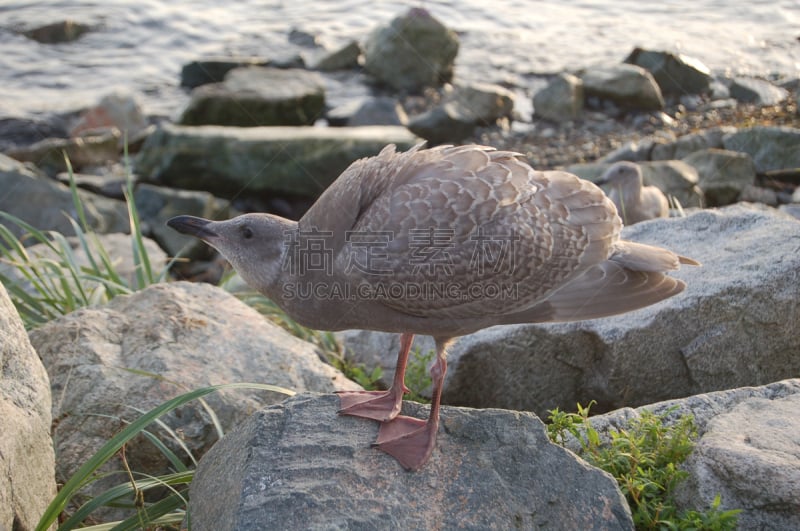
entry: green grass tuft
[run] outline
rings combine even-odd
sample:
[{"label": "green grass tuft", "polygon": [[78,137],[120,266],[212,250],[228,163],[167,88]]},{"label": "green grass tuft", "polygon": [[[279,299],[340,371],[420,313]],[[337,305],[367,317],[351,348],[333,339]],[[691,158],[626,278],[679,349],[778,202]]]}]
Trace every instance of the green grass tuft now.
[{"label": "green grass tuft", "polygon": [[[84,254],[89,265],[80,263],[68,239],[56,231],[43,231],[6,212],[0,212],[0,219],[13,223],[27,233],[19,239],[5,225],[0,225],[0,262],[9,266],[10,270],[0,270],[0,282],[4,285],[26,328],[30,329],[80,308],[104,303],[117,296],[129,294],[155,283],[167,281],[169,269],[173,262],[155,268],[145,246],[139,217],[133,197],[133,181],[129,173],[124,193],[129,214],[132,252],[134,258],[135,276],[131,282],[118,272],[114,261],[89,224],[79,195],[71,165],[65,154],[72,198],[78,220],[68,218],[76,235],[77,244]],[[49,252],[47,257],[33,256],[23,243],[26,239],[45,245]]]},{"label": "green grass tuft", "polygon": [[647,411],[629,422],[627,429],[609,431],[609,440],[603,441],[588,419],[592,403],[585,407],[578,404],[577,413],[569,413],[554,409],[549,412],[547,431],[552,442],[562,445],[572,436],[578,441],[581,448],[579,455],[589,463],[610,473],[616,480],[629,504],[636,529],[668,529],[721,531],[736,529],[739,510],[720,510],[720,497],[705,511],[678,511],[673,498],[675,487],[688,477],[688,473],[678,467],[692,452],[698,433],[692,415],[682,416],[674,425],[666,425],[664,421],[667,414],[657,415]]}]

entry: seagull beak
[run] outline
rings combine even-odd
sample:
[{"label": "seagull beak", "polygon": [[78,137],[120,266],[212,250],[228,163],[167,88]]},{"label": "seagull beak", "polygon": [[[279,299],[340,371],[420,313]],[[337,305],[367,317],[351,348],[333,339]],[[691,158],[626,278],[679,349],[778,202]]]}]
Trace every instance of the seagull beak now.
[{"label": "seagull beak", "polygon": [[166,224],[175,230],[181,233],[193,236],[206,241],[211,238],[219,236],[208,227],[213,222],[203,218],[185,215],[170,218]]}]

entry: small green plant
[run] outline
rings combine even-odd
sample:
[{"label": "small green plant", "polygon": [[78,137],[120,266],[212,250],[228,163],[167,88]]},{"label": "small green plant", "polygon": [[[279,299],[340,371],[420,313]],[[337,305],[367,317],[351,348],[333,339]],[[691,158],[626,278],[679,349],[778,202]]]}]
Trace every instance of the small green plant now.
[{"label": "small green plant", "polygon": [[[96,531],[111,529],[119,530],[164,529],[168,526],[179,526],[187,516],[188,488],[194,476],[194,470],[187,467],[182,460],[151,432],[146,427],[157,422],[163,429],[166,425],[158,419],[171,411],[195,399],[202,400],[203,396],[223,389],[254,389],[270,391],[292,396],[294,392],[284,388],[265,384],[245,383],[234,383],[205,387],[185,393],[165,402],[145,413],[129,424],[106,443],[69,478],[48,506],[36,527],[36,531],[45,531],[63,517],[56,531],[66,531],[78,528]],[[124,445],[140,433],[158,448],[172,464],[174,472],[154,477],[127,470],[100,474],[99,469],[113,457],[122,451],[124,463]],[[111,474],[121,474],[128,479],[83,503],[79,508],[70,514],[63,513],[84,487]],[[103,507],[130,508],[132,513],[126,520],[85,527],[81,525],[95,511]],[[166,494],[155,502],[145,502],[144,493],[151,490],[165,488]],[[205,403],[201,402],[214,419],[220,438],[223,434],[214,414]],[[197,462],[187,448],[182,446],[193,462]],[[179,436],[167,429],[173,438],[180,443]]]},{"label": "small green plant", "polygon": [[670,411],[660,415],[645,411],[637,418],[630,421],[626,429],[608,431],[609,441],[603,441],[588,419],[592,401],[586,408],[578,404],[577,413],[566,413],[557,408],[549,412],[547,429],[549,437],[553,442],[563,445],[571,435],[578,441],[581,448],[579,455],[590,463],[610,473],[617,481],[630,506],[636,529],[664,529],[729,530],[736,529],[738,510],[719,510],[720,498],[716,498],[711,507],[702,513],[694,510],[678,512],[673,497],[675,487],[689,475],[678,467],[692,451],[698,433],[692,415],[683,416],[670,426],[663,421]]},{"label": "small green plant", "polygon": [[[133,182],[129,175],[124,193],[129,215],[135,274],[131,282],[118,272],[117,265],[88,223],[85,210],[79,195],[70,163],[65,154],[69,176],[72,199],[78,219],[68,218],[76,235],[77,244],[85,256],[85,263],[78,259],[72,245],[64,235],[54,231],[43,231],[6,212],[0,212],[0,218],[17,225],[27,234],[19,239],[5,225],[0,225],[0,261],[11,268],[5,272],[0,268],[0,281],[6,288],[26,328],[32,328],[80,308],[104,303],[116,296],[132,293],[155,283],[166,281],[172,262],[155,269],[144,243],[139,216],[133,198]],[[27,238],[41,244],[48,250],[41,256],[32,255],[22,242]]]},{"label": "small green plant", "polygon": [[431,387],[432,381],[428,369],[435,355],[435,350],[429,350],[423,354],[419,347],[415,347],[410,354],[405,377],[405,383],[410,392],[405,396],[409,400],[426,404],[430,403],[430,399],[424,395]]}]

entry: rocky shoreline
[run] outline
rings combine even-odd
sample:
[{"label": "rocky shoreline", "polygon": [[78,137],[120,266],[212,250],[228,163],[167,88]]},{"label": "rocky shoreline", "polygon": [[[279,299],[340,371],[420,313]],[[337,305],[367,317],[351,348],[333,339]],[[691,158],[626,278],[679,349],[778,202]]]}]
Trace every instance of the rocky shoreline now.
[{"label": "rocky shoreline", "polygon": [[[134,96],[114,93],[90,108],[42,124],[0,119],[0,208],[43,230],[73,233],[63,212],[73,213],[64,151],[69,157],[89,225],[123,263],[133,261],[122,233],[130,231],[122,190],[128,176],[123,153],[131,153],[136,205],[155,261],[182,254],[192,261],[177,268],[179,277],[217,282],[223,266],[206,246],[168,230],[163,223],[177,213],[224,219],[243,211],[266,211],[297,218],[354,159],[372,155],[390,142],[405,150],[418,143],[479,143],[523,153],[537,169],[564,169],[594,180],[614,161],[636,161],[646,180],[673,198],[673,217],[626,227],[625,238],[664,246],[703,261],[704,267],[675,273],[690,286],[685,295],[628,316],[582,323],[494,328],[467,337],[455,344],[444,397],[448,404],[481,408],[473,411],[453,409],[437,465],[419,474],[426,485],[442,484],[450,495],[474,499],[470,484],[512,485],[513,501],[473,513],[445,500],[430,506],[423,520],[445,515],[442,526],[495,521],[545,526],[555,518],[613,529],[630,529],[630,514],[609,479],[570,454],[546,448],[539,421],[530,413],[496,412],[499,407],[543,414],[549,409],[597,400],[598,426],[634,414],[628,408],[676,398],[681,411],[702,413],[701,451],[692,462],[692,481],[683,502],[709,502],[722,490],[724,507],[745,509],[740,525],[800,527],[797,485],[792,471],[800,457],[790,438],[800,427],[786,412],[800,395],[797,323],[800,286],[797,282],[800,205],[800,79],[774,81],[715,77],[697,60],[667,52],[634,50],[626,62],[538,78],[531,116],[521,116],[515,105],[523,87],[460,83],[453,67],[459,36],[422,10],[414,8],[363,40],[319,56],[311,65],[295,58],[204,58],[185,66],[182,84],[192,88],[191,101],[175,123],[143,115]],[[120,427],[92,415],[124,416],[117,403],[152,405],[176,395],[177,389],[117,370],[121,367],[155,373],[190,387],[247,379],[281,384],[306,394],[284,404],[274,395],[254,394],[212,403],[234,435],[202,462],[192,497],[205,503],[192,527],[214,529],[259,516],[274,502],[287,511],[267,516],[288,523],[299,491],[309,504],[326,501],[306,514],[309,524],[359,525],[361,512],[371,513],[370,499],[349,495],[366,487],[358,478],[401,478],[383,491],[382,505],[415,507],[430,502],[432,492],[410,489],[414,478],[394,469],[374,477],[382,461],[362,441],[375,439],[364,425],[335,424],[350,435],[347,443],[332,450],[313,430],[334,422],[331,397],[315,395],[356,386],[321,360],[311,344],[291,336],[221,289],[201,283],[170,282],[69,314],[26,333],[4,290],[0,288],[0,321],[8,324],[9,392],[0,394],[11,439],[0,438],[0,463],[31,445],[39,452],[30,466],[10,468],[9,489],[0,488],[0,501],[9,493],[25,500],[0,515],[0,526],[32,528],[54,489],[53,469],[61,482]],[[371,332],[347,332],[338,336],[355,361],[392,373],[393,337]],[[520,456],[556,471],[564,492],[580,492],[588,481],[603,493],[601,500],[581,498],[579,506],[553,506],[552,487],[515,474]],[[211,422],[199,408],[187,408],[170,420],[200,456],[216,442]],[[771,430],[753,427],[734,452],[721,452],[713,437],[730,437],[732,422],[758,422],[752,411],[773,411]],[[326,101],[326,88],[344,78],[354,78],[372,94],[333,108]],[[169,465],[141,447],[130,456],[132,466],[156,475]],[[225,476],[225,497],[214,497],[228,454],[243,468]],[[763,455],[759,430],[785,458],[778,467]],[[397,509],[394,524],[414,527],[422,515]],[[742,487],[756,477],[768,495],[755,498]],[[264,483],[265,474],[280,469],[285,482]],[[254,447],[264,461],[252,468],[248,459]],[[350,475],[354,454],[364,461]],[[51,414],[57,434],[53,460]],[[463,474],[465,465],[487,475]],[[16,236],[20,227],[1,221]],[[336,496],[321,494],[335,484]]]}]

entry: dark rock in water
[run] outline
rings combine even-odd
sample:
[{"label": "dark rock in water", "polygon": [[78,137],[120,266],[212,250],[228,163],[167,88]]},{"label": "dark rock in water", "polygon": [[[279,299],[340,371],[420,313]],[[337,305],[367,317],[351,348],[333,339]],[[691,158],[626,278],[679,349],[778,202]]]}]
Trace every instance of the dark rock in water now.
[{"label": "dark rock in water", "polygon": [[322,56],[314,62],[310,67],[316,70],[325,71],[347,70],[355,68],[359,66],[358,60],[362,53],[361,45],[356,41],[352,41],[339,49]]},{"label": "dark rock in water", "polygon": [[181,86],[192,88],[211,83],[218,83],[223,81],[226,74],[235,68],[249,66],[267,66],[268,62],[266,59],[258,58],[211,58],[207,59],[193,61],[184,65],[181,71]]},{"label": "dark rock in water", "polygon": [[222,83],[207,84],[194,89],[190,101],[179,120],[182,125],[226,125],[243,127],[289,125],[311,125],[322,115],[325,99],[323,83],[318,74],[298,69],[281,69],[269,67],[247,67],[230,70]]},{"label": "dark rock in water", "polygon": [[319,36],[309,32],[295,28],[292,28],[288,35],[288,41],[293,44],[304,47],[311,48],[317,48],[322,46]]},{"label": "dark rock in water", "polygon": [[370,34],[364,46],[365,69],[380,82],[388,85],[397,90],[419,92],[426,87],[438,86],[452,78],[455,59],[458,51],[459,43],[457,35],[423,9],[414,7],[404,15],[396,17],[389,25],[379,27]]},{"label": "dark rock in water", "polygon": [[646,50],[636,47],[624,62],[643,67],[651,73],[658,84],[663,94],[681,96],[688,94],[702,94],[708,92],[711,80],[711,73],[707,66],[698,60],[684,55],[667,52]]},{"label": "dark rock in water", "polygon": [[782,102],[788,98],[789,92],[785,89],[777,86],[767,81],[755,78],[749,78],[739,77],[733,79],[729,88],[730,94],[732,97],[741,102],[755,103],[761,105],[776,105]]},{"label": "dark rock in water", "polygon": [[92,29],[89,25],[84,24],[70,20],[65,20],[23,31],[22,34],[38,42],[45,44],[58,44],[70,42],[76,40]]},{"label": "dark rock in water", "polygon": [[[633,529],[629,508],[612,477],[548,441],[542,422],[530,413],[495,410],[480,411],[443,406],[441,431],[431,461],[420,471],[408,474],[391,457],[370,446],[378,430],[377,423],[351,417],[337,417],[338,397],[331,395],[302,394],[258,412],[216,444],[200,461],[190,492],[191,526],[196,531],[291,529]],[[425,406],[406,402],[403,413],[424,418]]]}]

